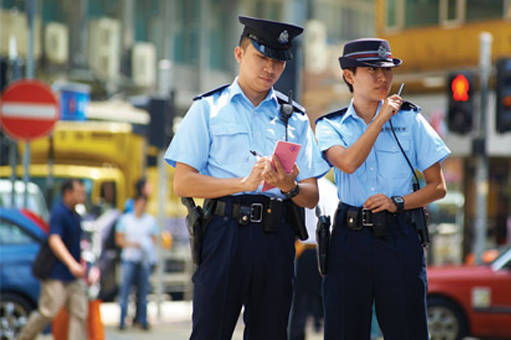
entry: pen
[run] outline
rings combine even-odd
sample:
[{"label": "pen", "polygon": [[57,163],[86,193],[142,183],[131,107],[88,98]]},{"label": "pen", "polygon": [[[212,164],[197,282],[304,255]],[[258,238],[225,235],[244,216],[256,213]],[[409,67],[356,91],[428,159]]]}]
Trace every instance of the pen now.
[{"label": "pen", "polygon": [[405,83],[404,82],[402,83],[401,84],[397,94],[399,96],[401,96],[402,91],[404,87]]},{"label": "pen", "polygon": [[249,151],[253,156],[260,157],[264,157],[261,155],[257,152],[253,150],[249,150]]}]

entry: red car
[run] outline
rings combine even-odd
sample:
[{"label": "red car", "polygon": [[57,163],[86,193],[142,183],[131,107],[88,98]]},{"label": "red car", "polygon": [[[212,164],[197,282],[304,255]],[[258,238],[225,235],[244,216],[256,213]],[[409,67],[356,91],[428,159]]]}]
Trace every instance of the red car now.
[{"label": "red car", "polygon": [[432,267],[428,268],[429,287],[428,292],[428,318],[431,340],[443,339],[448,340],[457,340],[467,336],[486,338],[511,339],[511,248],[507,248],[490,264],[474,266],[460,266]]}]

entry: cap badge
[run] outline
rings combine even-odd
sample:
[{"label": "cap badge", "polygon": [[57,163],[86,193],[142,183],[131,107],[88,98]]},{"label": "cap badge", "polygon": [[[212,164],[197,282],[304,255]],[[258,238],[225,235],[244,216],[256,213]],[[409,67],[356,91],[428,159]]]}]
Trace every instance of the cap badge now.
[{"label": "cap badge", "polygon": [[379,47],[377,52],[379,57],[383,59],[386,59],[389,52],[387,48],[386,48],[384,44],[381,44]]},{"label": "cap badge", "polygon": [[287,44],[289,41],[289,34],[287,30],[285,30],[281,32],[278,38],[278,41],[282,44]]}]

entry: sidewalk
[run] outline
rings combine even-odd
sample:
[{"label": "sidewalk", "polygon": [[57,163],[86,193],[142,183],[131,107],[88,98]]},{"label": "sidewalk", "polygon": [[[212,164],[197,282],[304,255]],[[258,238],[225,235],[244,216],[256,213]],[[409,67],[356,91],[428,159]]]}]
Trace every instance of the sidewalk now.
[{"label": "sidewalk", "polygon": [[[192,301],[166,301],[161,303],[161,317],[158,317],[158,311],[157,304],[153,301],[148,302],[148,320],[151,326],[150,331],[145,331],[137,327],[132,327],[129,325],[122,331],[118,329],[120,314],[119,303],[103,303],[101,306],[101,315],[103,323],[105,327],[106,340],[144,340],[148,339],[153,340],[188,340],[191,333],[191,329]],[[243,340],[243,323],[241,315],[233,335],[232,340]],[[313,333],[309,330],[307,336],[307,340],[322,340],[324,335]],[[39,336],[37,340],[53,340],[51,335]],[[129,314],[134,310],[134,306],[130,306]]]}]

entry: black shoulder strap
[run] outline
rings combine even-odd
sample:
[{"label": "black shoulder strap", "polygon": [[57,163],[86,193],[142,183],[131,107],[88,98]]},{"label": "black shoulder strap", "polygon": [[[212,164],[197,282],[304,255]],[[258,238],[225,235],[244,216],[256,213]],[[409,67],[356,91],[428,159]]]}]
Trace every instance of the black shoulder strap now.
[{"label": "black shoulder strap", "polygon": [[217,92],[221,91],[229,86],[230,86],[230,84],[226,84],[219,87],[204,93],[194,97],[193,99],[194,101],[197,100],[210,96]]},{"label": "black shoulder strap", "polygon": [[408,101],[404,101],[401,106],[400,110],[409,111],[414,111],[417,113],[419,113],[421,111],[421,107],[413,103]]},{"label": "black shoulder strap", "polygon": [[[286,104],[288,103],[288,96],[276,90],[273,91],[275,92],[279,105]],[[293,108],[295,112],[298,112],[302,114],[305,114],[305,108],[293,100]]]},{"label": "black shoulder strap", "polygon": [[320,120],[324,118],[331,119],[336,117],[340,117],[344,115],[347,111],[348,107],[346,107],[339,110],[328,113],[316,119],[315,124],[317,124]]}]

